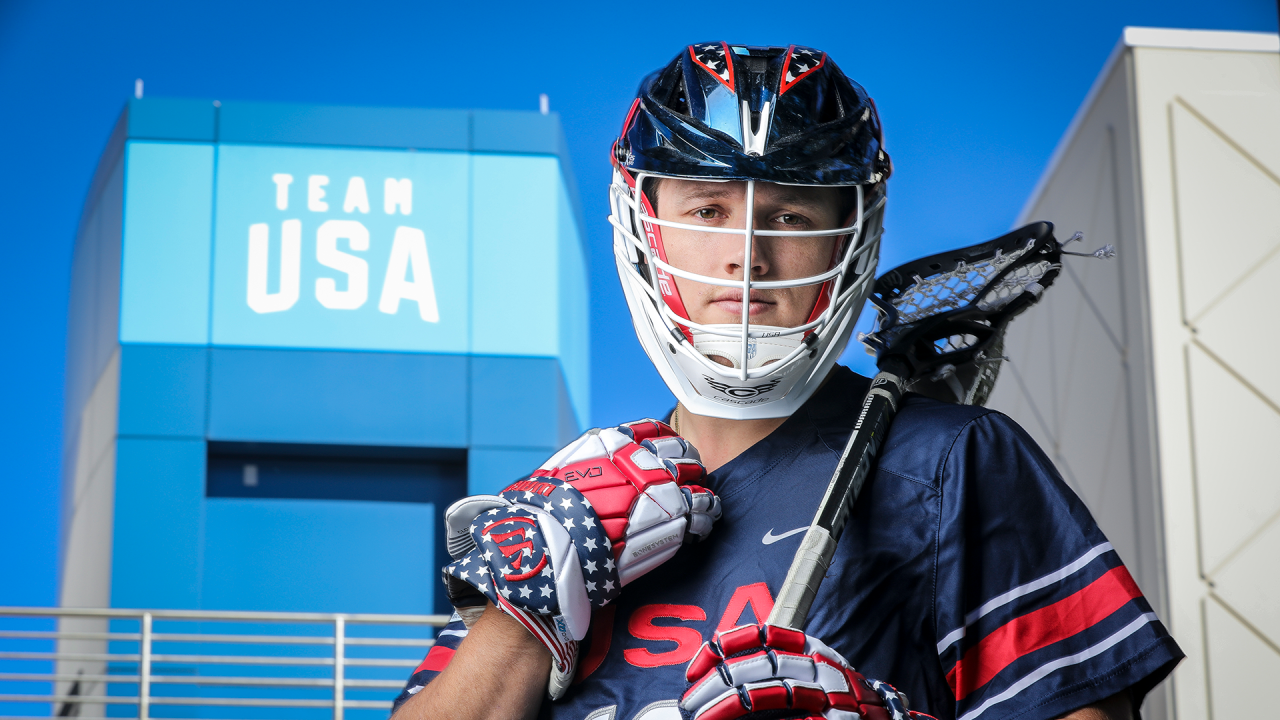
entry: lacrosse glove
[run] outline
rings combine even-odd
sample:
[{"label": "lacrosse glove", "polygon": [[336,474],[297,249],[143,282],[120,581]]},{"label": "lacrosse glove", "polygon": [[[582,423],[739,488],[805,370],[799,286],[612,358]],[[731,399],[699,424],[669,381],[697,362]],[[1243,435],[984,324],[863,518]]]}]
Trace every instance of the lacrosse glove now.
[{"label": "lacrosse glove", "polygon": [[721,513],[719,500],[711,491],[694,484],[706,474],[695,449],[664,424],[650,419],[607,429],[592,430],[561,450],[530,476],[507,487],[498,495],[473,496],[457,502],[445,512],[448,549],[454,561],[443,569],[449,599],[465,618],[488,601],[523,624],[553,655],[548,694],[558,700],[570,683],[576,666],[578,647],[588,628],[592,609],[612,602],[624,586],[672,557],[683,543],[705,537]]},{"label": "lacrosse glove", "polygon": [[851,667],[841,655],[817,639],[797,630],[762,623],[733,628],[716,634],[711,641],[704,643],[687,667],[686,678],[691,684],[679,704],[694,720],[728,720],[758,717],[784,717],[816,720],[933,720],[931,716],[907,710],[905,696],[886,683],[867,679]]}]

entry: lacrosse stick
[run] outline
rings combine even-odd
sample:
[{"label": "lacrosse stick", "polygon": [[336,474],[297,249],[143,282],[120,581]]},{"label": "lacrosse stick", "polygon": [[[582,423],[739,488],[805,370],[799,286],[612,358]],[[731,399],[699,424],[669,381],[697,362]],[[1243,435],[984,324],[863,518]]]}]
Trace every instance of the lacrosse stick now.
[{"label": "lacrosse stick", "polygon": [[[877,279],[870,299],[881,313],[875,332],[861,338],[876,354],[878,373],[872,381],[853,430],[820,505],[793,560],[767,623],[802,630],[808,611],[834,555],[836,545],[905,391],[919,388],[932,395],[951,393],[960,403],[985,400],[998,370],[1003,333],[1009,322],[1037,300],[1058,275],[1064,245],[1082,237],[1079,233],[1064,244],[1054,239],[1050,222],[1031,224],[989,242],[920,259],[895,268]],[[1111,257],[1110,245],[1093,254],[1098,257]]]}]

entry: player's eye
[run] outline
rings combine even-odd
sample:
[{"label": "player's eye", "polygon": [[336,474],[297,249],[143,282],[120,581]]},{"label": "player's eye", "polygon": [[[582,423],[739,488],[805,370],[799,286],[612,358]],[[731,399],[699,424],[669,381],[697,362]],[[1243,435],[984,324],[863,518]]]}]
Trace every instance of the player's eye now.
[{"label": "player's eye", "polygon": [[695,211],[694,214],[697,218],[704,220],[712,220],[719,217],[719,213],[716,209],[707,207],[709,208],[701,208]]},{"label": "player's eye", "polygon": [[790,213],[785,213],[776,217],[775,221],[781,224],[789,226],[799,226],[807,224],[808,220],[802,215]]}]

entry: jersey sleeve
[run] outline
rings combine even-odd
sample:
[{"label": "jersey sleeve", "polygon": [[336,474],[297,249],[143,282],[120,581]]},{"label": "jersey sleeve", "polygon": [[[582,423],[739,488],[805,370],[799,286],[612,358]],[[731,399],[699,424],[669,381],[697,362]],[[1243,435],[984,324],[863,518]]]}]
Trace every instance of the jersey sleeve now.
[{"label": "jersey sleeve", "polygon": [[1052,718],[1128,689],[1137,709],[1146,693],[1169,673],[1183,655],[1078,497],[1067,487],[1047,457],[1021,428],[998,412],[972,419],[957,437],[941,467],[943,495],[940,519],[935,607],[938,656],[956,700],[957,720],[984,720]]},{"label": "jersey sleeve", "polygon": [[455,612],[448,623],[437,635],[434,643],[422,662],[416,667],[399,695],[394,700],[391,715],[395,714],[408,699],[419,692],[445,668],[451,660],[459,645],[469,632],[459,616]]}]

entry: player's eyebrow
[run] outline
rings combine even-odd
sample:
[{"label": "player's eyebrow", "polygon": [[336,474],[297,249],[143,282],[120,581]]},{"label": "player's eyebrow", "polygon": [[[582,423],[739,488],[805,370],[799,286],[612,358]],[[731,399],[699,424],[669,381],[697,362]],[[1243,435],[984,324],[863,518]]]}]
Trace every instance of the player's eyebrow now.
[{"label": "player's eyebrow", "polygon": [[[824,204],[822,199],[806,194],[791,192],[784,192],[769,198],[771,202],[779,204],[802,206],[808,208],[816,208],[820,207]],[[759,198],[756,203],[760,203]]]},{"label": "player's eyebrow", "polygon": [[[699,183],[696,187],[680,194],[680,199],[684,202],[699,202],[713,200],[736,200],[742,199],[746,189],[722,183]],[[825,198],[788,189],[765,196],[770,204],[791,206],[793,208],[811,212],[823,209],[825,202]],[[758,193],[756,201],[758,206],[764,200]]]},{"label": "player's eyebrow", "polygon": [[734,198],[742,196],[743,190],[730,187],[718,184],[708,184],[700,183],[696,189],[681,194],[681,198],[687,200],[702,200],[713,199]]},{"label": "player's eyebrow", "polygon": [[[704,199],[741,198],[744,193],[743,189],[729,186],[705,184],[706,185],[680,194],[685,199],[699,200]],[[798,204],[811,206],[821,204],[821,200],[803,193],[785,191],[769,196],[769,200],[773,202],[792,204]],[[761,198],[761,194],[757,194],[757,203]]]}]

